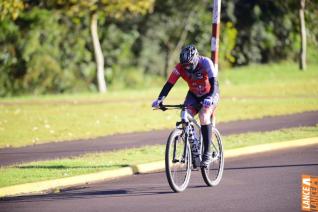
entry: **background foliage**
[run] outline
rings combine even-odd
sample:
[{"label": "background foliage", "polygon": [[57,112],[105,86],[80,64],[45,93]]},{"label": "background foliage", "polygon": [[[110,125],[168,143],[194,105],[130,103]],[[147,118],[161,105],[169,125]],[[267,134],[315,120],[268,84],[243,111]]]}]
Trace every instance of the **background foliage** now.
[{"label": "background foliage", "polygon": [[[43,1],[0,0],[0,7],[1,12],[0,21],[0,96],[10,96],[28,94],[66,93],[89,91],[96,91],[96,68],[89,28],[89,18],[82,9],[87,6],[87,12],[96,9],[95,1]],[[163,80],[177,61],[180,48],[186,43],[195,43],[202,55],[210,56],[211,16],[211,1],[187,0],[156,0],[152,11],[138,16],[123,15],[118,18],[119,5],[109,6],[109,1],[101,1],[105,8],[99,11],[99,34],[105,61],[106,78],[112,89],[125,88],[136,88],[146,86]],[[251,1],[245,0],[222,0],[222,16],[220,54],[220,68],[245,65],[253,63],[268,63],[286,60],[297,60],[300,42],[298,12],[300,2],[293,0],[264,1],[260,0]],[[306,5],[306,18],[308,41],[308,62],[313,63],[317,61],[318,55],[318,2],[314,0],[307,0]],[[134,10],[134,6],[119,11]],[[83,15],[74,15],[81,11]],[[73,2],[74,6],[68,3]]]}]

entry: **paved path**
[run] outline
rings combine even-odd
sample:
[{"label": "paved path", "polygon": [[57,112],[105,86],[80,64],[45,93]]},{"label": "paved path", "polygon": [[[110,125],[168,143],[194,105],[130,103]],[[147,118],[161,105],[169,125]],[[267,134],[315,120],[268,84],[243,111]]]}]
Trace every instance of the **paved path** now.
[{"label": "paved path", "polygon": [[[126,148],[138,147],[146,145],[164,144],[169,134],[170,130],[160,130],[156,131],[139,133],[133,133],[110,136],[87,140],[80,140],[69,142],[63,142],[42,144],[38,145],[19,148],[10,148],[0,149],[0,166],[10,165],[16,163],[52,159],[61,157],[74,156],[90,152],[108,151]],[[318,111],[313,111],[290,115],[271,117],[261,119],[237,121],[217,124],[222,135],[227,135],[250,132],[278,130],[278,129],[303,126],[315,126],[318,122]]]},{"label": "paved path", "polygon": [[206,187],[199,172],[193,172],[188,189],[184,192],[179,194],[173,193],[168,185],[164,172],[133,176],[92,185],[87,187],[64,191],[58,194],[38,196],[9,198],[0,202],[1,212],[30,212],[83,211],[120,212],[124,211],[135,212],[149,211],[154,212],[188,212],[192,211],[243,212],[292,212],[300,211],[300,201],[301,175],[306,174],[318,177],[318,145],[300,148],[288,149],[243,157],[225,161],[225,170],[223,179],[217,187]]}]

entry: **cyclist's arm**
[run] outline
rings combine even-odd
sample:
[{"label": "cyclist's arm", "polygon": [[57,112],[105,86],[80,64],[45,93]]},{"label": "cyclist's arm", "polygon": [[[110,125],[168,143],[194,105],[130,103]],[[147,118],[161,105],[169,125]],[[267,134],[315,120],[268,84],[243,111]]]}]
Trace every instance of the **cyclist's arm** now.
[{"label": "cyclist's arm", "polygon": [[212,77],[210,78],[209,79],[209,80],[211,87],[209,92],[208,95],[209,96],[213,98],[215,97],[218,92],[218,83],[217,78],[213,77]]},{"label": "cyclist's arm", "polygon": [[179,78],[180,76],[180,74],[177,68],[176,66],[170,75],[167,82],[166,82],[159,95],[158,99],[164,99],[169,93],[172,88]]},{"label": "cyclist's arm", "polygon": [[208,95],[209,96],[213,98],[215,97],[218,92],[218,83],[217,78],[218,72],[215,68],[213,63],[211,59],[206,57],[202,57],[202,61],[203,67],[207,70],[209,79],[209,82],[211,87],[209,92]]},{"label": "cyclist's arm", "polygon": [[167,81],[161,91],[159,95],[158,99],[164,99],[168,94],[173,86],[173,84],[168,81]]}]

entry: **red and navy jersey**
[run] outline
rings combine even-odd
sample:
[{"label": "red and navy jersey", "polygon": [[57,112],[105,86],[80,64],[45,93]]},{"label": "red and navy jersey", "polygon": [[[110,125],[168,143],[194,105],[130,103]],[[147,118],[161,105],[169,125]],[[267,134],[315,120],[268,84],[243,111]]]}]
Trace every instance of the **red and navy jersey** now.
[{"label": "red and navy jersey", "polygon": [[194,73],[190,73],[184,70],[181,64],[180,63],[176,65],[169,77],[168,82],[174,85],[181,76],[187,83],[191,92],[197,96],[200,97],[210,92],[211,86],[210,82],[209,81],[210,78],[217,78],[218,73],[217,72],[217,71],[214,67],[213,63],[210,58],[206,57],[200,56],[198,64]]}]

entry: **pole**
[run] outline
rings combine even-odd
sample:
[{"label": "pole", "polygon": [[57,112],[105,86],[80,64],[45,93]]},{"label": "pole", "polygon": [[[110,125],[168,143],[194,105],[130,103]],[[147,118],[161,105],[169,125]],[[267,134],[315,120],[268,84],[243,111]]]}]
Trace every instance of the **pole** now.
[{"label": "pole", "polygon": [[300,70],[305,70],[306,68],[306,44],[307,46],[306,35],[305,18],[305,14],[304,16],[305,10],[305,0],[300,0],[299,18],[300,20],[300,28],[301,46],[300,51],[299,66]]},{"label": "pole", "polygon": [[212,24],[212,28],[211,47],[211,58],[214,64],[216,70],[218,70],[218,59],[219,41],[219,37],[220,31],[219,33],[220,27],[220,18],[221,4],[221,0],[213,0],[213,5]]}]

